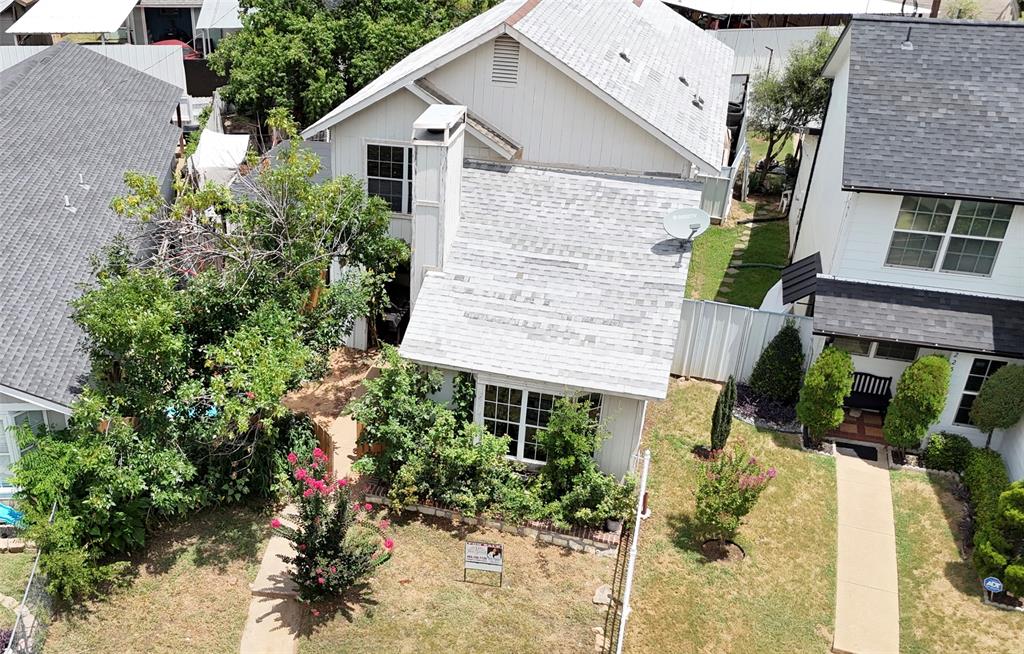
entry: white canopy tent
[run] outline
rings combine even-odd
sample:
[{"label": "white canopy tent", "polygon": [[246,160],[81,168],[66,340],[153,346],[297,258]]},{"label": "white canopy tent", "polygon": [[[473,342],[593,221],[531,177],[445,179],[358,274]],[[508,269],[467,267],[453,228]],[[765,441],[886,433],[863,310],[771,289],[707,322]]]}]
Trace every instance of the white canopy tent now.
[{"label": "white canopy tent", "polygon": [[[115,32],[121,28],[139,0],[39,0],[6,32],[14,34],[62,34],[107,33]],[[6,0],[0,0],[1,4]]]},{"label": "white canopy tent", "polygon": [[208,30],[213,29],[240,29],[242,25],[239,16],[240,9],[238,0],[204,0],[203,4],[195,25],[196,29]]},{"label": "white canopy tent", "polygon": [[212,181],[223,184],[228,184],[237,173],[240,165],[245,159],[249,144],[249,135],[222,134],[205,128],[201,135],[196,151],[189,161],[192,168],[198,175],[201,182]]}]

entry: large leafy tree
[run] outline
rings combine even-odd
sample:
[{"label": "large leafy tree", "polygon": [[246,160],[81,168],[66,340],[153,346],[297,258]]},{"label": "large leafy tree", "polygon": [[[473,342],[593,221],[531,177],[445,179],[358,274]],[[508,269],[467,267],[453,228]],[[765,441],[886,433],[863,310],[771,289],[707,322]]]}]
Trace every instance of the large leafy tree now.
[{"label": "large leafy tree", "polygon": [[308,125],[417,48],[494,4],[497,0],[241,0],[243,29],[222,40],[210,58],[211,68],[229,79],[223,97],[262,120],[274,106],[288,108],[302,125]]},{"label": "large leafy tree", "polygon": [[750,101],[749,127],[762,134],[767,140],[767,149],[764,161],[765,168],[769,168],[775,163],[785,144],[786,139],[798,129],[823,118],[829,96],[829,82],[821,76],[822,69],[838,38],[823,29],[809,44],[792,50],[783,71],[759,71],[754,78]]}]

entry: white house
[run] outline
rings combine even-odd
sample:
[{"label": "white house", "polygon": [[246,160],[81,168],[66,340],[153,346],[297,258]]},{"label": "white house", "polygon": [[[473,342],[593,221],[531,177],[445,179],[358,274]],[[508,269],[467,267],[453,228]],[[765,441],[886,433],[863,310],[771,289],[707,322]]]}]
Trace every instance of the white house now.
[{"label": "white house", "polygon": [[333,173],[364,179],[370,192],[388,199],[394,212],[393,232],[413,244],[408,296],[413,310],[400,352],[409,359],[448,371],[473,372],[477,384],[475,420],[512,438],[509,455],[532,465],[544,462],[533,435],[545,425],[556,395],[587,394],[611,436],[597,457],[603,470],[624,474],[637,450],[647,400],[665,398],[690,256],[663,232],[662,218],[674,209],[702,204],[701,174],[717,176],[734,151],[726,120],[733,52],[657,1],[508,0],[419,49],[303,132],[307,138],[327,131]]},{"label": "white house", "polygon": [[[181,131],[169,121],[182,90],[78,45],[63,42],[0,72],[0,210],[0,233],[5,234],[0,254],[0,402],[0,496],[10,491],[6,486],[11,464],[19,458],[19,449],[9,427],[23,424],[64,428],[73,401],[89,368],[86,354],[78,347],[82,334],[71,319],[68,302],[80,294],[80,285],[92,279],[89,258],[125,228],[125,222],[108,207],[113,198],[124,193],[123,171],[136,170],[155,175],[169,194],[173,162]],[[117,87],[117,93],[96,93],[94,89]]]},{"label": "white house", "polygon": [[[1005,363],[1024,363],[1024,178],[1020,173],[1024,143],[1024,94],[1019,65],[1024,57],[1024,24],[870,17],[855,17],[841,38],[822,73],[834,82],[820,138],[807,139],[790,220],[794,261],[820,255],[820,275],[805,277],[803,289],[789,288],[797,312],[813,315],[815,333],[852,353],[857,370],[897,380],[911,360],[928,353],[941,353],[952,360],[953,374],[945,409],[934,429],[963,434],[982,445],[986,436],[970,424],[969,409],[983,381]],[[1024,428],[995,436],[992,446],[1002,450],[1017,477],[1024,476]]]}]

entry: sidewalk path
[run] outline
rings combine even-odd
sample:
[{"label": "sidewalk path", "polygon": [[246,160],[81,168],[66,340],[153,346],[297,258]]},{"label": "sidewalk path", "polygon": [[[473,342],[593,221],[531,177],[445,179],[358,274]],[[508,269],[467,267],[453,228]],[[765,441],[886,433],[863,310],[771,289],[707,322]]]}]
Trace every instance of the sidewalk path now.
[{"label": "sidewalk path", "polygon": [[[255,581],[251,584],[252,598],[240,645],[240,654],[294,654],[297,650],[297,639],[302,622],[303,610],[296,600],[297,588],[282,557],[294,555],[294,546],[290,541],[274,533],[270,538]],[[287,506],[281,517],[283,521],[294,526],[295,506]]]},{"label": "sidewalk path", "polygon": [[879,462],[861,460],[851,451],[840,447],[837,452],[838,538],[837,593],[833,652],[851,654],[899,654],[899,604],[894,522],[889,470],[885,463],[885,451],[879,451]]}]

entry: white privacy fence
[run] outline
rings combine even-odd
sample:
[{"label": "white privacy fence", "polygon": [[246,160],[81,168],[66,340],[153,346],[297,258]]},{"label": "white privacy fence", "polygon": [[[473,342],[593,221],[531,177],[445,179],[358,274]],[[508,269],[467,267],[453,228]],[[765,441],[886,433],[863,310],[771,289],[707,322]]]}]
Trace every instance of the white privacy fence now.
[{"label": "white privacy fence", "polygon": [[812,359],[812,322],[810,318],[708,301],[684,300],[672,371],[674,375],[724,381],[731,375],[738,381],[747,381],[764,348],[785,324],[787,320],[793,320],[800,333],[806,363]]}]

